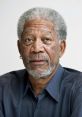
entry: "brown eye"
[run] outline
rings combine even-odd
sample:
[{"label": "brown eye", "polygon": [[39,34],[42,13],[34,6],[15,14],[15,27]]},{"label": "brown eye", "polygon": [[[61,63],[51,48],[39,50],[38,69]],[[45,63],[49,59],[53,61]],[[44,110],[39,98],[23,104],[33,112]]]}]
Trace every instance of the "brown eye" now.
[{"label": "brown eye", "polygon": [[45,38],[42,38],[43,42],[46,44],[51,44],[52,39],[47,37],[43,37]]},{"label": "brown eye", "polygon": [[28,36],[24,38],[24,44],[28,46],[29,45],[33,43],[34,39],[33,37],[29,36]]}]

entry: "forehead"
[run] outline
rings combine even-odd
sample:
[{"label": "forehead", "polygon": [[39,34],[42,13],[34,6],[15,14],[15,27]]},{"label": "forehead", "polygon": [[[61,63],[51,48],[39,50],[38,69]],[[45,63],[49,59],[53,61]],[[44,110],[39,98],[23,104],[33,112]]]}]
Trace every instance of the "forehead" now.
[{"label": "forehead", "polygon": [[36,29],[40,30],[38,29],[48,31],[53,31],[54,30],[54,26],[52,22],[42,19],[33,19],[35,20],[31,20],[27,22],[25,22],[24,26],[24,30],[28,30],[26,31],[30,30],[34,30],[33,29],[35,30]]}]

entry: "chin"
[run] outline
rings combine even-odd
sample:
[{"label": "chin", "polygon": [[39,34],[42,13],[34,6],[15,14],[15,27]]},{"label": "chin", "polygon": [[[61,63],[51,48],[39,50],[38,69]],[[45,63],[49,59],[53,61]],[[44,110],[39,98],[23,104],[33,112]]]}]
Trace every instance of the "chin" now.
[{"label": "chin", "polygon": [[40,72],[40,71],[31,70],[27,69],[28,74],[34,78],[34,79],[47,78],[47,76],[49,76],[52,72],[51,68],[50,68],[46,70]]}]

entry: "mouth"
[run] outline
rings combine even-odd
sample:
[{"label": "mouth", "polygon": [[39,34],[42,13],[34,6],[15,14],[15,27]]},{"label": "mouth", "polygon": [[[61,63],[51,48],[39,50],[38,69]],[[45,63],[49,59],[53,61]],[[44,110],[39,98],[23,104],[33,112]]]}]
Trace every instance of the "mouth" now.
[{"label": "mouth", "polygon": [[32,60],[29,62],[33,65],[37,65],[35,66],[39,65],[43,65],[48,61],[44,60]]}]

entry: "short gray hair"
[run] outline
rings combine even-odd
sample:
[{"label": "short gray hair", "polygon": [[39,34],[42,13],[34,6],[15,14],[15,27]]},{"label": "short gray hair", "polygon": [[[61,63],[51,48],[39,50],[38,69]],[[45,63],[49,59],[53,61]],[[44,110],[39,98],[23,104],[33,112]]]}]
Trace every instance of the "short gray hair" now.
[{"label": "short gray hair", "polygon": [[67,39],[66,38],[67,32],[67,27],[64,20],[60,14],[56,11],[50,8],[46,8],[36,7],[37,8],[33,8],[28,10],[22,14],[18,21],[18,26],[17,31],[19,39],[21,39],[21,35],[23,31],[25,22],[27,22],[34,19],[39,18],[50,21],[54,24],[54,29],[55,29],[57,33],[58,39],[63,40]]}]

